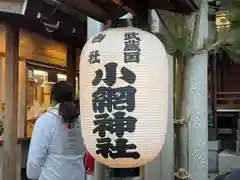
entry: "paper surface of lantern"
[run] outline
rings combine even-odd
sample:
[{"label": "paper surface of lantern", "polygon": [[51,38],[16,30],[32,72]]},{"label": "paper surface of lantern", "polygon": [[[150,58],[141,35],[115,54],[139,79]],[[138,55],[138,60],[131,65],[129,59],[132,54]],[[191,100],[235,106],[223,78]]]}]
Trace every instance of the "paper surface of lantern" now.
[{"label": "paper surface of lantern", "polygon": [[82,51],[80,65],[80,108],[82,132],[86,148],[95,159],[110,167],[123,168],[137,167],[145,164],[153,160],[161,150],[163,146],[167,129],[168,113],[168,61],[166,52],[164,47],[160,40],[152,34],[136,28],[129,27],[127,28],[121,28],[111,29],[104,31],[87,41]]}]

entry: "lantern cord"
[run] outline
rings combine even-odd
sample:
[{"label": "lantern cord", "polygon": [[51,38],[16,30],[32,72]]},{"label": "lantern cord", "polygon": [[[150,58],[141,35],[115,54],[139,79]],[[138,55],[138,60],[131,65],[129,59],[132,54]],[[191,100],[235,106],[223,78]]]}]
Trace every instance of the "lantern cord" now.
[{"label": "lantern cord", "polygon": [[185,180],[190,178],[190,176],[188,172],[183,168],[180,168],[175,174],[174,172],[175,177],[179,180]]}]

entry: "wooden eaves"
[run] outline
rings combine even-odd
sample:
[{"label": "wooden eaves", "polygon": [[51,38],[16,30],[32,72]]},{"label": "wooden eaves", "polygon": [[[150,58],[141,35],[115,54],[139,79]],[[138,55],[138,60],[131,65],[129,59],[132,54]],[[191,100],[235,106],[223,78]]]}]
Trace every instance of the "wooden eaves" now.
[{"label": "wooden eaves", "polygon": [[[16,4],[19,3],[20,5],[20,0],[17,1],[19,2],[15,2],[7,6],[14,8],[10,9],[4,8],[4,9],[0,7],[0,22],[3,24],[12,24],[17,27],[23,29],[29,30],[29,31],[37,33],[47,38],[60,42],[64,44],[70,44],[77,48],[81,48],[84,44],[86,40],[86,16],[79,12],[73,12],[67,8],[63,8],[57,4],[53,2],[52,3],[48,3],[42,0],[22,0],[20,7],[19,9]],[[55,30],[53,27],[53,32],[48,32],[44,24],[48,24],[55,26],[59,21],[59,25]]]},{"label": "wooden eaves", "polygon": [[101,22],[105,22],[107,20],[112,20],[120,17],[129,12],[133,14],[142,19],[147,18],[147,13],[149,9],[162,9],[178,13],[185,14],[190,14],[198,9],[198,4],[193,0],[57,0],[51,0],[60,3],[73,8]]}]

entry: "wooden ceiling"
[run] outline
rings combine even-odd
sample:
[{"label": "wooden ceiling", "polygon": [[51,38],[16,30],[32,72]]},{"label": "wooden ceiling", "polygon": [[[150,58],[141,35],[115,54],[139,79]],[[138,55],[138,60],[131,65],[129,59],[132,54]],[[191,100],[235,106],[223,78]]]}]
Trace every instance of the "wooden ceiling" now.
[{"label": "wooden ceiling", "polygon": [[[78,48],[82,48],[86,40],[86,15],[79,13],[79,11],[72,11],[66,8],[62,8],[62,6],[59,6],[51,0],[0,0],[0,23],[10,23],[17,27],[31,31],[42,35],[46,37],[57,41],[66,44],[70,44]],[[59,26],[51,32],[46,30],[46,24],[55,25],[59,22]],[[46,1],[50,2],[52,3],[47,3]]]},{"label": "wooden ceiling", "polygon": [[126,14],[126,13],[123,9],[119,8],[118,7],[114,2],[107,0],[92,0],[94,1],[88,0],[62,0],[62,2],[66,5],[76,9],[88,16],[99,21],[104,22],[107,20],[117,19],[118,18]]},{"label": "wooden ceiling", "polygon": [[[84,15],[80,18],[69,13],[63,12],[56,4],[49,4],[42,0],[26,0],[27,4],[25,9],[23,13],[25,21],[30,21],[27,23],[21,22],[20,26],[24,26],[21,28],[26,28],[34,32],[36,32],[55,39],[59,41],[62,37],[62,41],[66,44],[71,44],[77,47],[82,47],[86,40],[86,16]],[[55,26],[59,21],[59,27],[52,32],[46,32],[46,24]],[[31,23],[30,27],[27,25]]]}]

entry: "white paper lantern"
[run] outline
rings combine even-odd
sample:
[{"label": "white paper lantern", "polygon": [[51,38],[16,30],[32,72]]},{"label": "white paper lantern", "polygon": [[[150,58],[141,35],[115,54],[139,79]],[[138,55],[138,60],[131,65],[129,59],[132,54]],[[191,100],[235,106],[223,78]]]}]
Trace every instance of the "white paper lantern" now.
[{"label": "white paper lantern", "polygon": [[166,52],[164,47],[160,40],[152,34],[136,28],[128,27],[130,28],[122,28],[110,29],[103,32],[90,39],[85,45],[82,51],[80,65],[80,104],[82,131],[85,145],[90,154],[98,161],[111,167],[118,168],[124,168],[137,167],[145,164],[153,160],[161,150],[163,146],[167,129],[168,113],[168,61]]}]

